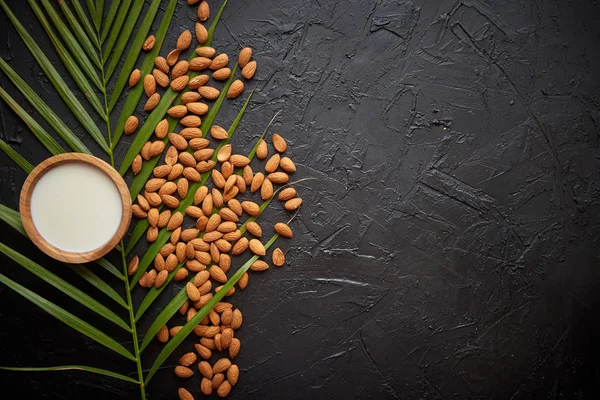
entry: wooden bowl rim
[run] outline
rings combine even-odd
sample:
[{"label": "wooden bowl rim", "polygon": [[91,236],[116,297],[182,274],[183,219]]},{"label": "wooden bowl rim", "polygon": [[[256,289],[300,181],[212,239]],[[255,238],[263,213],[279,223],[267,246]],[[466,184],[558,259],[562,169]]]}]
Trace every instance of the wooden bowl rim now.
[{"label": "wooden bowl rim", "polygon": [[[45,253],[51,257],[61,261],[77,264],[93,261],[103,256],[116,247],[126,232],[130,223],[132,202],[127,185],[121,176],[114,168],[104,161],[94,156],[81,153],[63,153],[51,157],[43,161],[33,169],[24,182],[20,195],[20,215],[25,231],[34,244]],[[65,251],[47,242],[38,231],[33,222],[30,207],[31,197],[36,184],[45,173],[57,166],[73,162],[84,163],[95,167],[107,175],[115,184],[120,194],[122,206],[122,215],[120,224],[115,234],[109,241],[99,248],[81,253]]]}]

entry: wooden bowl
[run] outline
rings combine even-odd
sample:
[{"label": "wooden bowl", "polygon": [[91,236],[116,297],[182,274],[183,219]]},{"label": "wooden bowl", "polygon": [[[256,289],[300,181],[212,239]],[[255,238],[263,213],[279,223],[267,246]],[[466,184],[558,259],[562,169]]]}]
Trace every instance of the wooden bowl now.
[{"label": "wooden bowl", "polygon": [[[45,160],[35,167],[25,181],[20,194],[20,215],[26,233],[36,246],[48,255],[61,261],[78,264],[93,261],[103,256],[113,249],[120,241],[128,228],[131,218],[131,210],[132,204],[128,186],[118,172],[106,162],[93,156],[81,153],[66,153],[56,155]],[[93,166],[108,176],[115,184],[119,193],[122,205],[122,214],[120,223],[114,236],[107,242],[99,248],[84,252],[70,252],[56,247],[47,241],[37,230],[32,218],[31,209],[31,198],[36,184],[45,173],[55,167],[67,163],[81,163]]]}]

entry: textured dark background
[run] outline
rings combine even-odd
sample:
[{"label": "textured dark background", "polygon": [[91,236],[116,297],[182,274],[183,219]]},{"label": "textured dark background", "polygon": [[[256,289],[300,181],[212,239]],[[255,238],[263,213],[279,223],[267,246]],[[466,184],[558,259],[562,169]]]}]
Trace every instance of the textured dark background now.
[{"label": "textured dark background", "polygon": [[[600,376],[600,323],[599,217],[600,205],[600,38],[598,1],[414,1],[253,0],[229,2],[212,45],[233,55],[243,46],[251,46],[258,61],[257,91],[233,143],[247,150],[274,113],[282,110],[275,126],[291,143],[290,153],[299,167],[296,177],[316,177],[299,185],[305,203],[293,226],[297,237],[280,245],[287,250],[288,266],[251,277],[250,287],[233,301],[244,313],[239,383],[232,392],[231,398],[514,399],[598,399]],[[35,366],[84,363],[135,374],[131,366],[54,320],[0,285],[0,365]],[[82,373],[0,373],[3,392],[18,390],[21,398],[137,398],[137,386]],[[0,14],[0,52],[79,133],[84,134],[33,60],[4,14]],[[0,106],[0,136],[35,164],[49,156],[3,102]],[[0,201],[15,208],[25,175],[0,153]],[[172,373],[175,357],[150,383],[151,399],[174,399],[179,382]],[[7,1],[50,56],[60,63],[29,7],[20,0]],[[64,299],[2,256],[1,272],[61,303]],[[55,270],[61,270],[5,225],[0,223],[0,239]],[[193,28],[195,13],[181,3],[166,43],[171,47],[182,28]],[[216,120],[227,126],[237,111],[238,99]],[[122,334],[83,310],[71,308],[118,336]],[[183,385],[198,394],[197,376]],[[0,75],[2,86],[20,98],[5,77]],[[269,219],[283,218],[282,210],[273,210]]]}]

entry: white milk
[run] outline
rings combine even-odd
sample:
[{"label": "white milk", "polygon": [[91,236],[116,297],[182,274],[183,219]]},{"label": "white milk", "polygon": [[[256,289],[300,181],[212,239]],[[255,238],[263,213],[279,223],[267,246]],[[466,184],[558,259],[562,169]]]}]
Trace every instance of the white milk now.
[{"label": "white milk", "polygon": [[48,242],[58,248],[66,251],[79,253],[98,249],[109,241],[115,234],[120,224],[122,215],[122,204],[118,189],[110,177],[94,166],[77,162],[70,162],[51,168],[38,180],[33,190],[31,198],[31,214],[34,225],[42,237]]}]

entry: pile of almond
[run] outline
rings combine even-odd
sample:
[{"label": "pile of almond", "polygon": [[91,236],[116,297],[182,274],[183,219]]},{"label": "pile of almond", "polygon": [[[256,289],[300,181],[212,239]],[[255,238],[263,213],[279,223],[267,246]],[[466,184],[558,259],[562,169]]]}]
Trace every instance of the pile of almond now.
[{"label": "pile of almond", "polygon": [[[196,48],[197,57],[189,61],[178,61],[179,54],[191,45],[191,35],[188,30],[180,35],[176,48],[165,58],[157,57],[153,74],[144,77],[144,89],[149,98],[144,109],[151,111],[161,99],[155,88],[168,86],[177,91],[185,91],[181,97],[183,105],[173,106],[167,113],[178,120],[182,128],[177,132],[169,132],[169,122],[164,118],[155,129],[156,140],[146,144],[132,165],[133,173],[139,172],[143,159],[147,160],[164,152],[166,137],[169,144],[163,163],[156,167],[132,209],[133,216],[139,219],[147,218],[149,225],[146,236],[148,242],[154,242],[163,228],[171,232],[170,241],[164,245],[154,259],[153,267],[144,273],[139,281],[140,287],[160,288],[167,282],[170,273],[176,271],[171,279],[178,281],[188,280],[185,289],[188,298],[179,311],[188,321],[227,283],[233,256],[243,256],[247,250],[260,258],[251,265],[250,270],[258,272],[269,269],[266,249],[262,242],[263,228],[255,219],[261,214],[260,202],[272,199],[278,185],[283,185],[276,195],[287,211],[296,211],[303,201],[289,184],[289,175],[297,170],[294,162],[286,156],[287,142],[277,133],[271,137],[273,151],[271,155],[266,141],[260,138],[255,155],[262,163],[262,171],[254,172],[248,157],[234,152],[231,143],[220,147],[214,158],[219,143],[230,138],[227,130],[214,124],[207,133],[200,130],[201,118],[210,108],[200,100],[215,100],[220,94],[219,89],[208,85],[209,75],[199,75],[190,80],[186,72],[210,69],[214,80],[228,79],[231,73],[227,54],[217,55],[212,47]],[[215,391],[221,397],[226,397],[239,378],[239,368],[231,362],[239,353],[241,342],[234,334],[242,326],[242,313],[229,302],[220,301],[193,331],[199,338],[194,350],[181,356],[174,372],[179,378],[191,378],[197,369],[201,375],[200,392],[206,396]],[[244,48],[237,59],[245,79],[252,78],[256,70],[256,61],[251,61],[252,49]],[[163,326],[157,335],[158,342],[165,343],[179,332],[183,324],[171,326]],[[270,262],[276,266],[284,266],[286,256],[279,247],[270,253]],[[286,238],[294,237],[287,223],[279,222],[273,226],[273,231]],[[231,84],[227,96],[233,99],[242,93],[244,85],[240,79]],[[210,16],[210,10],[205,0],[198,5],[198,17],[202,22]],[[201,181],[203,173],[210,173],[210,179],[192,194],[188,191],[192,184]],[[183,213],[175,210],[182,199],[193,195],[193,205],[188,206]],[[196,37],[201,44],[206,41],[207,31],[199,22],[196,26]],[[126,133],[132,134],[138,126],[137,117],[127,121]],[[129,263],[129,274],[134,275],[140,260],[136,255]],[[179,398],[189,400],[195,398],[186,388],[179,388]],[[242,291],[248,284],[249,274],[245,273],[236,284]],[[142,78],[134,71],[130,84],[134,85]],[[224,296],[232,296],[236,290],[233,286]],[[255,202],[252,198],[242,199],[242,195],[260,197]],[[248,236],[244,236],[240,229],[244,223]],[[149,38],[146,48],[153,46],[153,40]],[[184,228],[186,220],[194,221]],[[188,0],[191,5],[199,2]]]}]

